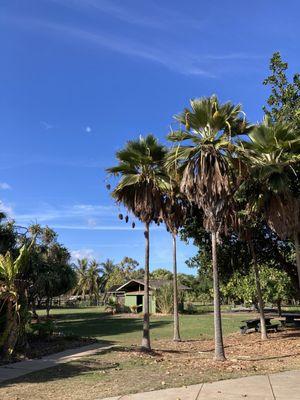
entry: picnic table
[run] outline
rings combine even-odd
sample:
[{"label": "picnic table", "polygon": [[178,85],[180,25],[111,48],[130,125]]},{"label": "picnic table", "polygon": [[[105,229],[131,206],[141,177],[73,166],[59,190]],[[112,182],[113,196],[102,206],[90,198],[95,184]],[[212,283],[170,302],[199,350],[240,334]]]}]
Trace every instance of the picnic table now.
[{"label": "picnic table", "polygon": [[281,322],[283,326],[300,326],[300,313],[282,313],[282,315],[281,316],[286,319],[284,320],[281,321]]},{"label": "picnic table", "polygon": [[[260,319],[258,318],[254,318],[256,319],[245,320],[241,321],[244,322],[244,325],[240,326],[240,330],[242,334],[244,334],[253,329],[257,332],[261,331],[260,330]],[[267,331],[274,330],[276,333],[278,330],[279,324],[272,324],[271,321],[274,318],[268,317],[265,318],[266,327]]]}]

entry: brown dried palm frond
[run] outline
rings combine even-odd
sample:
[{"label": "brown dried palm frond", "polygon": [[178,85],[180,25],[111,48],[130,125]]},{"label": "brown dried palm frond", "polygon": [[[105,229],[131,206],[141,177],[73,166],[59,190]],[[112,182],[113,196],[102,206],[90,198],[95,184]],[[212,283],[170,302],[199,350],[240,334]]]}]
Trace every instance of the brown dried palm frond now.
[{"label": "brown dried palm frond", "polygon": [[[233,194],[239,181],[235,176],[230,165],[231,161],[237,163],[235,151],[235,144],[240,134],[245,134],[252,128],[247,122],[240,105],[235,106],[230,103],[221,104],[215,95],[210,97],[192,100],[190,109],[185,109],[183,113],[175,117],[180,124],[185,125],[185,129],[169,133],[169,140],[179,143],[169,153],[166,163],[167,169],[176,169],[179,173],[181,180],[180,189],[190,201],[203,210],[204,216],[204,225],[207,230],[217,232],[225,229],[233,218]],[[239,175],[244,175],[240,164]],[[188,145],[183,146],[182,141],[187,141]]]},{"label": "brown dried palm frond", "polygon": [[162,209],[161,217],[164,221],[167,227],[170,232],[176,235],[180,227],[182,227],[186,219],[189,208],[189,204],[186,198],[181,195],[170,193],[165,196],[164,201],[164,205]]},{"label": "brown dried palm frond", "polygon": [[161,189],[155,187],[151,181],[149,182],[143,181],[145,182],[138,183],[134,185],[128,186],[127,185],[121,188],[117,187],[113,192],[112,195],[118,203],[121,203],[141,221],[150,223],[151,221],[157,222],[161,216],[161,211],[164,205],[164,200],[163,195]]},{"label": "brown dried palm frond", "polygon": [[288,193],[282,193],[279,195],[275,195],[271,196],[268,202],[266,209],[266,216],[267,222],[271,229],[275,231],[281,239],[285,239],[289,237],[293,237],[294,233],[300,231],[300,210],[299,199],[295,197]]},{"label": "brown dried palm frond", "polygon": [[227,209],[232,197],[232,189],[230,179],[230,175],[228,163],[224,158],[222,154],[211,147],[208,151],[200,153],[202,157],[189,161],[184,171],[180,187],[182,192],[186,195],[189,200],[195,203],[198,207],[203,209],[205,218],[204,219],[205,228],[210,231],[219,231],[222,227],[224,220],[224,211]]},{"label": "brown dried palm frond", "polygon": [[119,162],[117,166],[107,169],[109,173],[120,176],[120,180],[112,193],[112,195],[118,203],[122,204],[139,219],[143,222],[148,223],[154,221],[158,224],[164,202],[164,193],[170,190],[170,178],[165,172],[163,166],[163,160],[167,151],[164,146],[160,145],[151,134],[144,138],[142,137],[135,141],[129,141],[123,150],[117,152],[117,158]]}]

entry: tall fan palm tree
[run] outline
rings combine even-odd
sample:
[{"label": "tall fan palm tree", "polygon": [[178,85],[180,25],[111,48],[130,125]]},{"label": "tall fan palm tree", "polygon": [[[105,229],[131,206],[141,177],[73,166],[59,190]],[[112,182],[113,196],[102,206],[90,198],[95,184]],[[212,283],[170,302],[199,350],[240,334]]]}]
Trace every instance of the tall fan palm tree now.
[{"label": "tall fan palm tree", "polygon": [[166,225],[167,229],[172,235],[173,249],[173,317],[174,321],[173,338],[174,341],[181,341],[179,325],[178,298],[178,288],[177,265],[177,247],[176,240],[179,228],[183,225],[186,216],[187,210],[187,202],[179,192],[179,189],[176,180],[172,179],[172,188],[170,192],[165,194],[165,198],[163,212],[162,217]]},{"label": "tall fan palm tree", "polygon": [[261,125],[256,126],[249,135],[250,141],[242,141],[240,144],[240,152],[244,157],[249,167],[252,178],[258,183],[257,194],[257,201],[254,207],[263,209],[267,221],[270,227],[283,239],[288,237],[294,239],[299,283],[300,289],[300,249],[299,245],[300,223],[300,183],[299,179],[300,165],[300,138],[298,132],[278,123],[273,123],[267,116]]},{"label": "tall fan palm tree", "polygon": [[225,360],[222,332],[217,257],[217,243],[220,232],[226,228],[225,222],[232,194],[232,178],[229,163],[226,156],[233,146],[231,142],[236,136],[247,132],[248,127],[240,105],[234,106],[229,102],[221,105],[215,95],[210,97],[197,99],[190,102],[191,109],[186,109],[174,118],[186,128],[169,134],[169,140],[176,142],[189,141],[187,146],[179,145],[171,151],[167,164],[168,168],[177,167],[182,173],[180,188],[190,201],[203,210],[204,214],[204,224],[207,231],[211,232],[212,248],[212,258],[214,289],[214,314],[215,336],[215,360]]},{"label": "tall fan palm tree", "polygon": [[127,142],[126,147],[115,154],[119,164],[106,170],[110,173],[120,177],[120,181],[112,192],[112,195],[118,203],[122,204],[142,222],[145,224],[145,268],[144,291],[144,307],[143,330],[142,349],[147,350],[151,350],[150,339],[149,300],[149,227],[151,222],[158,222],[160,217],[163,204],[163,193],[170,188],[169,179],[165,173],[163,167],[163,161],[166,154],[166,150],[164,146],[160,145],[153,135],[149,135],[144,138],[141,137],[137,140]]}]

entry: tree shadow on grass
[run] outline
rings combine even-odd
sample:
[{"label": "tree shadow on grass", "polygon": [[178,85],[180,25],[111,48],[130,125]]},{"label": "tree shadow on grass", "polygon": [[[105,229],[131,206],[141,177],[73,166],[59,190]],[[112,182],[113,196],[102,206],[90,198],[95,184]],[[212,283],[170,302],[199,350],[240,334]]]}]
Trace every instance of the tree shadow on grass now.
[{"label": "tree shadow on grass", "polygon": [[98,380],[98,381],[105,376],[108,371],[112,369],[116,369],[119,367],[119,363],[106,361],[91,356],[86,358],[81,358],[65,364],[58,364],[55,366],[25,375],[12,380],[2,382],[0,387],[10,387],[10,386],[22,383],[39,383],[48,382],[82,376],[83,380],[87,375]]},{"label": "tree shadow on grass", "polygon": [[[98,337],[96,338],[107,337],[111,337],[134,332],[142,332],[142,328],[143,322],[141,318],[135,318],[123,316],[121,317],[108,315],[104,313],[85,313],[87,314],[77,313],[79,314],[65,315],[58,315],[56,319],[57,329],[67,334],[75,334],[81,336]],[[155,320],[151,322],[151,328],[158,328],[164,326],[169,325],[172,321],[164,320]]]},{"label": "tree shadow on grass", "polygon": [[[104,313],[77,313],[75,314],[59,314],[55,316],[57,330],[61,331],[68,335],[73,334],[81,336],[97,337],[102,342],[106,342],[110,344],[115,344],[118,334],[121,340],[123,334],[139,332],[142,337],[142,330],[143,322],[141,318],[135,318],[123,316],[111,316]],[[66,364],[59,364],[50,368],[34,372],[12,380],[1,383],[1,387],[24,382],[38,383],[78,376],[84,374],[97,374],[97,379],[101,379],[105,375],[105,371],[113,368],[118,368],[117,364],[99,360],[98,359],[93,363],[93,356],[92,355],[87,358],[81,358]],[[98,356],[104,355],[113,351],[137,351],[138,347],[122,347],[118,346],[116,349],[110,348],[99,351]],[[159,328],[170,324],[173,321],[163,320],[155,320],[151,322],[151,328]]]},{"label": "tree shadow on grass", "polygon": [[[115,347],[108,347],[103,349],[99,349],[99,353],[88,356],[85,356],[63,364],[57,364],[51,367],[47,368],[24,375],[17,378],[5,381],[0,384],[0,387],[8,387],[23,383],[39,383],[48,382],[76,377],[82,377],[82,379],[93,379],[100,381],[104,378],[109,371],[114,369],[119,370],[123,370],[120,359],[116,358],[116,362],[114,358],[114,353],[123,352],[129,353],[132,352],[138,352],[145,353],[137,346],[117,346]],[[147,354],[154,357],[162,355],[155,351],[151,351]],[[108,354],[111,354],[111,361],[107,360],[107,357],[100,357]]]}]

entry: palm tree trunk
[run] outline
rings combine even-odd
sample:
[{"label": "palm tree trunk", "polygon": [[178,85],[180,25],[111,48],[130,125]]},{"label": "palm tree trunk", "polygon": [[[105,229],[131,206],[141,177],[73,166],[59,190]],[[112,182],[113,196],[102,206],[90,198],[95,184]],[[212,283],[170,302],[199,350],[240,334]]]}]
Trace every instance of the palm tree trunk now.
[{"label": "palm tree trunk", "polygon": [[46,313],[48,319],[50,316],[50,299],[51,298],[47,297],[46,304]]},{"label": "palm tree trunk", "polygon": [[277,300],[278,313],[279,317],[282,317],[282,306],[281,308],[282,300],[280,299]]},{"label": "palm tree trunk", "polygon": [[300,292],[300,249],[299,238],[299,234],[300,233],[296,232],[294,234],[294,243],[295,245],[296,261],[298,275],[299,289]]},{"label": "palm tree trunk", "polygon": [[172,233],[173,243],[173,299],[174,303],[173,307],[174,319],[174,331],[173,340],[176,341],[181,341],[179,327],[178,303],[178,293],[177,272],[177,262],[176,241],[176,235]]},{"label": "palm tree trunk", "polygon": [[259,272],[257,262],[256,253],[254,248],[252,239],[249,239],[249,244],[252,258],[253,262],[255,278],[257,292],[259,308],[260,316],[261,339],[264,340],[268,339],[264,312],[264,305],[261,288],[260,281]]},{"label": "palm tree trunk", "polygon": [[7,304],[6,319],[6,324],[5,329],[2,335],[1,340],[2,350],[4,360],[9,360],[14,350],[18,337],[18,320],[14,306],[12,302],[8,300]]},{"label": "palm tree trunk", "polygon": [[150,338],[150,329],[149,306],[149,260],[150,248],[149,239],[150,241],[149,234],[149,223],[145,223],[145,230],[144,234],[145,238],[145,265],[144,288],[144,304],[143,327],[142,350],[151,351]]},{"label": "palm tree trunk", "polygon": [[214,359],[218,361],[223,361],[226,359],[225,356],[223,340],[222,329],[221,313],[220,302],[219,279],[218,271],[217,258],[217,237],[216,232],[212,232],[212,255],[213,277],[214,303],[214,320],[215,342],[215,355]]}]

